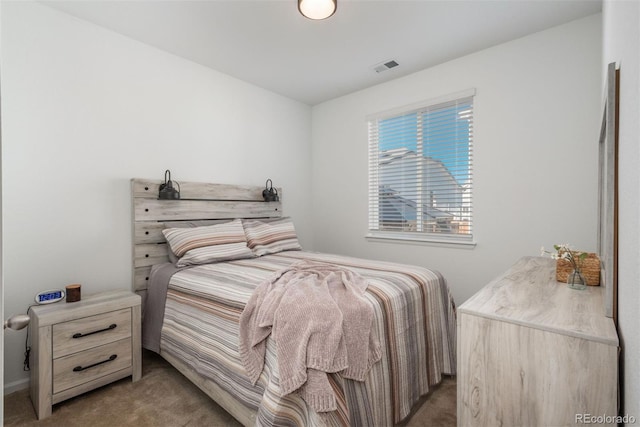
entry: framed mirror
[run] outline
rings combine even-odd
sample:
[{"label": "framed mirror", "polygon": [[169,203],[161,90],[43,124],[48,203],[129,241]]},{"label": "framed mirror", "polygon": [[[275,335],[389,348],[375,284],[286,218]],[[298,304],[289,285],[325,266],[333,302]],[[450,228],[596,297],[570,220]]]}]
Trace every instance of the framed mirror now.
[{"label": "framed mirror", "polygon": [[604,303],[605,315],[613,318],[617,323],[617,252],[618,230],[617,163],[619,73],[614,62],[607,65],[604,108],[599,144],[599,202],[598,223],[599,227],[598,240],[598,252],[601,262],[601,284],[605,289]]}]

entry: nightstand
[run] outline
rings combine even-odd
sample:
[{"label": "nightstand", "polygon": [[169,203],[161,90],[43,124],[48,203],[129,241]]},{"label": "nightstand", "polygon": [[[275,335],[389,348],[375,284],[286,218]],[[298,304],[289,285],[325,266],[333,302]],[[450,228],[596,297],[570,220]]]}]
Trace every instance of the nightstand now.
[{"label": "nightstand", "polygon": [[129,291],[120,290],[85,296],[81,301],[72,303],[60,302],[54,304],[34,306],[30,311],[30,329],[32,346],[30,363],[31,369],[31,397],[38,419],[51,415],[52,405],[130,375],[135,383],[141,376],[141,297]]}]

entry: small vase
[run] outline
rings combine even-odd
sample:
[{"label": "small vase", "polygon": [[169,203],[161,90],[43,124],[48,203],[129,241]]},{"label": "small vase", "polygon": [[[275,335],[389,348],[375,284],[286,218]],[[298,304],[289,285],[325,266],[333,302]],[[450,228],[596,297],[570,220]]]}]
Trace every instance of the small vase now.
[{"label": "small vase", "polygon": [[567,278],[568,287],[572,289],[578,290],[582,290],[586,289],[587,285],[586,284],[586,280],[582,274],[579,270],[572,270],[569,274]]}]

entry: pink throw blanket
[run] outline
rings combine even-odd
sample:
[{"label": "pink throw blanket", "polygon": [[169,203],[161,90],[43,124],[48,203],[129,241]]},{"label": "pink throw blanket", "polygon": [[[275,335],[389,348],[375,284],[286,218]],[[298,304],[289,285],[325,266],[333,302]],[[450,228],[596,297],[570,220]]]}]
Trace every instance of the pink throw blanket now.
[{"label": "pink throw blanket", "polygon": [[263,369],[267,338],[271,335],[275,340],[282,396],[297,391],[306,402],[318,413],[336,410],[336,399],[328,380],[327,373],[339,372],[345,378],[363,381],[371,366],[381,358],[380,345],[372,330],[373,310],[364,293],[368,285],[365,279],[350,270],[328,264],[300,261],[275,274],[273,278],[260,284],[253,293],[240,318],[240,354],[243,364],[252,383],[256,383]]}]

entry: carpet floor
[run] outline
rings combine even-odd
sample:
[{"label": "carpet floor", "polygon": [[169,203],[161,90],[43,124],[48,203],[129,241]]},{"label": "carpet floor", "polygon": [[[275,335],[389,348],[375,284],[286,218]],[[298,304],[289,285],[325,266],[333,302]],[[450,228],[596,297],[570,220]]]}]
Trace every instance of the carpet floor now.
[{"label": "carpet floor", "polygon": [[[51,417],[38,421],[30,400],[28,390],[23,390],[4,396],[4,426],[73,427],[111,427],[115,426],[156,427],[186,426],[193,427],[241,426],[238,422],[159,356],[154,353],[144,350],[143,355],[143,375],[140,381],[133,383],[127,378],[55,405]],[[445,427],[456,425],[456,388],[455,379],[447,377],[416,405],[413,413],[402,425],[406,427],[424,427],[428,426]]]}]

